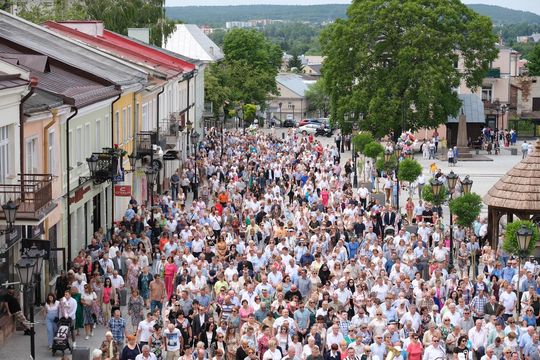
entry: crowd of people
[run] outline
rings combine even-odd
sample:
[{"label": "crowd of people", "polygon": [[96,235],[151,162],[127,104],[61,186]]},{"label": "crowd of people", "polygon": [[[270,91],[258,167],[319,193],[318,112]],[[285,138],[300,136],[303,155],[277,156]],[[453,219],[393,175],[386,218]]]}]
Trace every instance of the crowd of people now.
[{"label": "crowd of people", "polygon": [[[189,158],[172,178],[169,190],[155,197],[153,210],[133,198],[123,218],[110,233],[99,231],[73,261],[70,270],[58,277],[55,294],[48,295],[46,311],[50,347],[53,343],[57,318],[71,318],[73,340],[79,343],[93,336],[94,328],[104,326],[108,330],[100,348],[93,351],[92,359],[243,360],[355,360],[516,359],[539,360],[540,286],[537,276],[538,266],[531,260],[523,264],[518,274],[517,260],[483,243],[484,221],[477,221],[472,229],[454,228],[456,254],[455,267],[449,268],[448,228],[427,204],[403,205],[409,225],[404,227],[400,211],[391,205],[391,196],[380,202],[370,181],[354,189],[350,171],[345,171],[336,144],[324,145],[315,138],[288,133],[283,139],[259,132],[246,135],[231,130],[225,134],[223,148],[218,132],[213,128],[200,144],[197,158]],[[523,293],[518,300],[517,285]],[[444,173],[436,174],[444,182]]]}]

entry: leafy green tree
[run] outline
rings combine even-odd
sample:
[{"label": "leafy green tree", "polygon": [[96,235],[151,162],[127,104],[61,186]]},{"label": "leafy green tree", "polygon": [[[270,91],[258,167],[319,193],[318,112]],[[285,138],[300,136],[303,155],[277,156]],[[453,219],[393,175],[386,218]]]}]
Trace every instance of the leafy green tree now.
[{"label": "leafy green tree", "polygon": [[540,76],[540,43],[538,43],[529,55],[529,57],[528,61],[526,65],[528,72],[530,76]]},{"label": "leafy green tree", "polygon": [[[460,0],[365,0],[353,2],[347,10],[347,19],[339,19],[321,31],[321,48],[326,58],[322,69],[324,81],[330,95],[331,108],[339,121],[343,121],[344,114],[352,111],[366,114],[359,127],[373,132],[376,136],[388,134],[391,130],[398,131],[402,128],[415,130],[424,127],[433,128],[445,122],[450,115],[456,115],[461,105],[455,89],[462,79],[471,88],[479,87],[491,61],[495,59],[498,53],[490,19],[479,15],[462,4]],[[455,66],[461,56],[465,70],[460,72]]]},{"label": "leafy green tree", "polygon": [[431,185],[430,186],[429,182],[424,185],[424,186],[422,190],[422,197],[424,201],[431,203],[434,205],[439,206],[443,204],[448,198],[449,194],[447,187],[443,186],[441,186],[440,193],[436,196],[434,196]]},{"label": "leafy green tree", "polygon": [[473,223],[480,213],[482,206],[482,199],[478,194],[474,193],[468,193],[453,199],[450,201],[449,206],[452,213],[457,216],[456,223],[461,226],[468,227]]},{"label": "leafy green tree", "polygon": [[421,164],[417,161],[413,159],[405,158],[399,163],[398,178],[401,181],[405,181],[411,183],[415,181],[422,173],[422,168]]},{"label": "leafy green tree", "polygon": [[[505,236],[502,246],[505,251],[511,254],[520,256],[521,257],[526,257],[533,253],[536,247],[539,235],[538,229],[536,225],[529,221],[514,221],[514,222],[507,224]],[[527,250],[521,253],[517,237],[517,231],[523,226],[524,226],[531,230],[532,230],[533,234]]]},{"label": "leafy green tree", "polygon": [[316,113],[322,117],[327,117],[329,112],[329,99],[328,95],[325,90],[323,82],[319,80],[308,88],[305,94],[307,100],[308,106],[308,111]]},{"label": "leafy green tree", "polygon": [[396,167],[398,166],[398,162],[396,157],[392,155],[388,161],[386,161],[383,155],[380,155],[377,159],[375,163],[375,167],[379,172],[384,171],[387,173],[389,173],[393,172]]},{"label": "leafy green tree", "polygon": [[245,29],[234,29],[226,33],[223,46],[224,58],[220,63],[212,65],[209,70],[210,80],[205,86],[205,93],[210,95],[209,100],[213,102],[213,107],[219,109],[227,100],[230,105],[242,101],[246,104],[254,104],[264,108],[268,94],[277,94],[276,76],[281,63],[281,51],[277,45],[265,39],[264,35],[258,31]]},{"label": "leafy green tree", "polygon": [[362,154],[366,145],[370,143],[375,141],[375,140],[373,136],[370,132],[362,132],[357,134],[352,138],[352,139],[355,149]]},{"label": "leafy green tree", "polygon": [[293,71],[297,73],[301,73],[304,67],[301,60],[299,56],[295,54],[289,59],[288,64],[288,69],[289,71]]},{"label": "leafy green tree", "polygon": [[364,155],[369,158],[371,158],[375,159],[384,152],[384,147],[376,141],[372,141],[364,146],[362,153]]},{"label": "leafy green tree", "polygon": [[224,38],[226,34],[226,31],[223,29],[215,29],[209,36],[214,43],[220,47],[222,47],[222,46],[224,42]]}]

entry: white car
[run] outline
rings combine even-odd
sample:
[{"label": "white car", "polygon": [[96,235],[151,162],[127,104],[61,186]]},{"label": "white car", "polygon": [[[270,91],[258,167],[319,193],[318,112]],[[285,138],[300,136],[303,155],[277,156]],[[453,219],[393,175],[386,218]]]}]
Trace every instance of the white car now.
[{"label": "white car", "polygon": [[310,134],[315,135],[317,129],[321,127],[321,124],[317,123],[309,123],[307,124],[306,124],[297,128],[296,131],[297,133],[305,135],[309,135]]}]

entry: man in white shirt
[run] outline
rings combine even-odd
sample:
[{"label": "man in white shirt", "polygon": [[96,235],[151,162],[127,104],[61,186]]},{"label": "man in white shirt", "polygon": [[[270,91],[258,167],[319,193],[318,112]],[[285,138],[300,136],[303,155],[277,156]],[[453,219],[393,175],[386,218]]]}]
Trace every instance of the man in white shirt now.
[{"label": "man in white shirt", "polygon": [[111,279],[111,283],[112,287],[116,290],[118,290],[124,287],[125,284],[122,276],[120,274],[119,276],[118,270],[114,270],[113,275],[110,279]]},{"label": "man in white shirt", "polygon": [[416,313],[416,305],[414,304],[410,304],[409,309],[409,311],[404,314],[401,319],[400,322],[401,325],[405,325],[406,321],[409,320],[411,321],[414,331],[418,331],[419,328],[421,324],[421,317],[417,311]]},{"label": "man in white shirt", "polygon": [[473,350],[476,356],[474,357],[477,359],[481,358],[485,352],[485,348],[487,344],[487,330],[484,328],[482,328],[483,320],[478,318],[475,323],[475,327],[471,328],[468,333],[469,340],[471,341],[472,350]]},{"label": "man in white shirt", "polygon": [[148,312],[146,318],[140,322],[139,322],[137,330],[137,339],[140,347],[144,347],[143,346],[148,344],[148,341],[154,330],[153,327],[155,323],[153,319],[152,312]]},{"label": "man in white shirt", "polygon": [[447,248],[442,245],[444,245],[442,239],[438,244],[433,250],[433,255],[436,262],[441,263],[446,261],[447,259],[448,254],[448,250]]},{"label": "man in white shirt", "polygon": [[446,352],[441,344],[441,341],[439,337],[433,337],[432,342],[432,344],[428,346],[425,350],[423,355],[422,360],[427,360],[446,359]]},{"label": "man in white shirt", "polygon": [[507,285],[505,290],[500,296],[500,302],[503,306],[504,308],[504,312],[503,317],[505,321],[510,317],[512,317],[515,306],[517,302],[517,298],[516,294],[512,291],[512,285],[508,284],[510,285]]},{"label": "man in white shirt", "polygon": [[141,351],[143,351],[135,357],[135,360],[157,360],[157,358],[155,354],[150,351],[150,347],[147,345],[145,345],[141,347]]},{"label": "man in white shirt", "polygon": [[171,359],[178,359],[180,355],[180,351],[182,340],[182,336],[180,330],[173,325],[175,324],[169,323],[166,330],[164,330],[163,335],[165,339],[164,343],[165,347],[166,357],[167,360]]},{"label": "man in white shirt", "polygon": [[77,305],[77,301],[71,297],[70,289],[64,292],[64,297],[60,301],[60,307],[59,311],[60,317],[71,319],[70,330],[72,336],[73,346],[74,348],[76,344],[75,341],[75,334],[74,327],[76,316]]}]

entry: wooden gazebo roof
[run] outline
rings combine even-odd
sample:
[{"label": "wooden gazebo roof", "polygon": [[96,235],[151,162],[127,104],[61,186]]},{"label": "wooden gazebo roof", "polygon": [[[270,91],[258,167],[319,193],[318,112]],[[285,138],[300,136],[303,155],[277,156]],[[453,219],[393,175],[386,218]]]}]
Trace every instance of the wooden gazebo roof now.
[{"label": "wooden gazebo roof", "polygon": [[540,140],[536,140],[534,152],[525,158],[506,173],[488,192],[483,199],[484,203],[490,206],[499,208],[508,209],[530,213],[540,212]]}]

